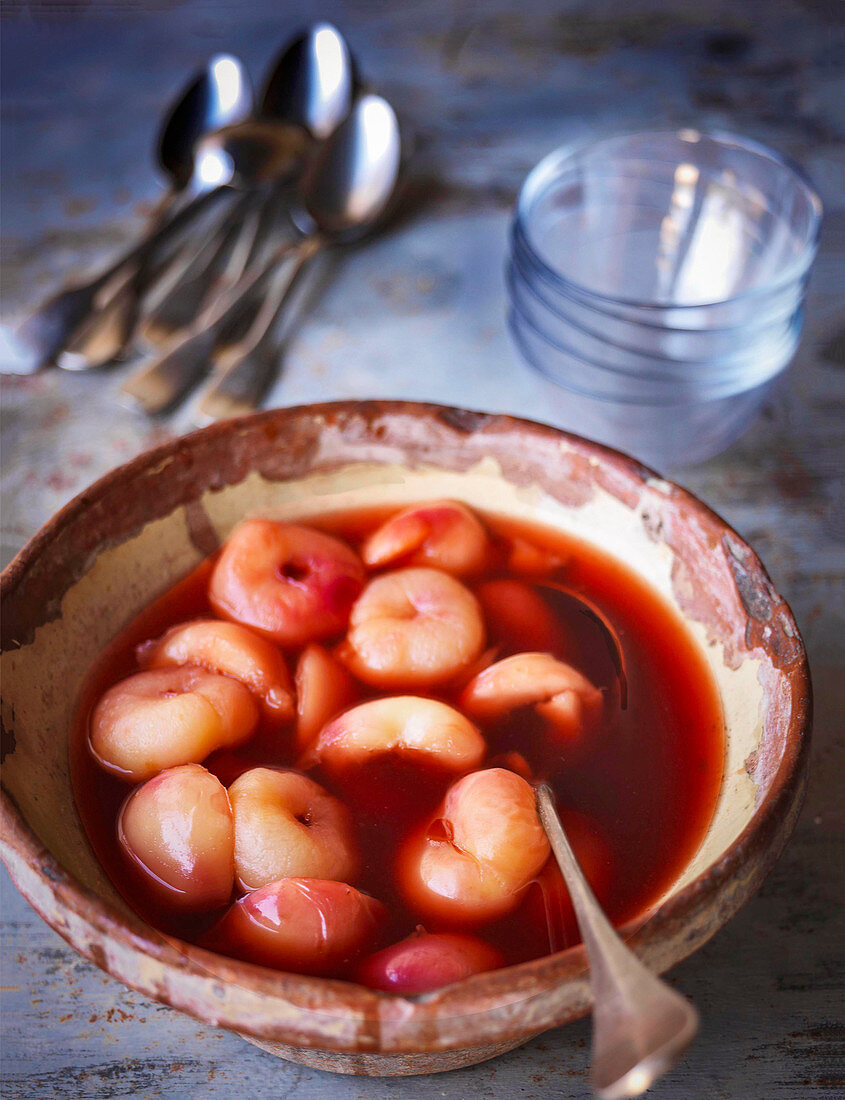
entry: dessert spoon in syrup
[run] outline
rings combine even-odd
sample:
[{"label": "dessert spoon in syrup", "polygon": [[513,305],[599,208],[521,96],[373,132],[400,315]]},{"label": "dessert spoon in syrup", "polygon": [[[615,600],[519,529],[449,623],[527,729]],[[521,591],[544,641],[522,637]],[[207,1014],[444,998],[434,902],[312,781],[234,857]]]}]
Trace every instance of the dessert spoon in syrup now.
[{"label": "dessert spoon in syrup", "polygon": [[597,605],[582,594],[574,592],[559,583],[534,583],[534,588],[558,618],[564,621],[581,623],[581,633],[587,631],[597,642],[591,663],[597,667],[579,668],[596,686],[607,688],[613,693],[618,693],[618,704],[621,710],[627,709],[628,693],[628,682],[621,638],[613,624]]},{"label": "dessert spoon in syrup", "polygon": [[593,1025],[591,1083],[595,1094],[603,1100],[639,1096],[678,1061],[698,1031],[699,1017],[695,1007],[644,966],[617,934],[590,888],[570,846],[557,811],[554,794],[546,783],[536,785],[537,811],[569,892],[589,962],[593,999]]}]

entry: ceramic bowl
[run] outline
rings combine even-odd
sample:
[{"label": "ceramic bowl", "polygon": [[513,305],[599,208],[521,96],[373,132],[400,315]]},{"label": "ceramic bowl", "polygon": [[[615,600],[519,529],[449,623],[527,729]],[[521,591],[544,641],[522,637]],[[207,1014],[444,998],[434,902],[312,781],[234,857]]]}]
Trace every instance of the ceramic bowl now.
[{"label": "ceramic bowl", "polygon": [[298,519],[332,509],[450,496],[504,515],[538,521],[580,536],[623,558],[678,610],[711,666],[721,693],[728,730],[724,778],[714,817],[702,846],[664,898],[641,920],[624,930],[631,946],[655,971],[664,971],[705,943],[757,889],[793,830],[805,784],[810,714],[810,687],[804,649],[790,610],[773,588],[756,555],[725,523],[689,494],[618,453],[555,429],[511,418],[414,403],[345,402],[273,411],[217,425],[163,445],[110,473],[72,501],[38,533],[2,575],[2,666],[3,692],[2,855],[17,886],[50,925],[85,956],[136,990],[214,1025],[230,1028],[275,1054],[323,1069],[374,1075],[426,1073],[483,1061],[589,1011],[589,979],[582,947],[475,977],[422,997],[393,996],[337,981],[279,973],[232,960],[156,933],[120,900],[91,852],[74,806],[68,774],[67,731],[83,676],[105,645],[148,603],[198,564],[245,515]]}]

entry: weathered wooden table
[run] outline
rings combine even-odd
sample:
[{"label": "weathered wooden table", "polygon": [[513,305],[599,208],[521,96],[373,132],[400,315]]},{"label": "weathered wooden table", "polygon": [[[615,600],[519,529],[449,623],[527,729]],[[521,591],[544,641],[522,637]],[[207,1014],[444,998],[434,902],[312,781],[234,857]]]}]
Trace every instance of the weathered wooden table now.
[{"label": "weathered wooden table", "polygon": [[[517,360],[505,335],[502,271],[509,217],[517,187],[529,168],[554,145],[602,126],[700,123],[737,129],[794,155],[814,177],[827,205],[826,227],[808,305],[805,337],[787,386],[742,441],[707,466],[679,473],[680,480],[725,516],[756,547],[796,614],[808,646],[817,695],[814,767],[807,804],[793,841],[757,898],[708,945],[671,977],[702,1008],[703,1033],[683,1064],[653,1091],[654,1097],[802,1098],[845,1094],[845,801],[843,576],[845,291],[845,5],[840,0],[605,2],[452,3],[442,0],[381,6],[364,0],[327,0],[317,12],[308,0],[104,2],[5,0],[3,36],[5,308],[12,321],[71,272],[94,264],[129,239],[158,190],[149,155],[157,112],[190,70],[218,49],[233,49],[258,73],[290,30],[320,14],[346,30],[366,72],[395,103],[417,137],[416,213],[327,272],[306,321],[290,338],[271,405],[347,396],[405,396],[544,417],[532,378]],[[337,1078],[275,1060],[244,1042],[135,995],[74,954],[2,878],[2,1094],[9,1097],[213,1096],[306,1097],[539,1097],[587,1095],[588,1023],[550,1033],[507,1056],[472,1069],[403,1082]],[[5,560],[63,503],[102,472],[189,424],[185,413],[152,423],[115,403],[124,367],[97,376],[53,373],[4,382],[2,542]]]}]

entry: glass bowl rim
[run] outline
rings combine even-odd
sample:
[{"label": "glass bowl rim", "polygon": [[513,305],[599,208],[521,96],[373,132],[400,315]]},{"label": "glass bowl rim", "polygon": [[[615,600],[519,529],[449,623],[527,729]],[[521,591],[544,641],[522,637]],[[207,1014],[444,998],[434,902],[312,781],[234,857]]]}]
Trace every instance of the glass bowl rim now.
[{"label": "glass bowl rim", "polygon": [[[531,260],[548,281],[565,293],[572,292],[598,303],[616,304],[645,311],[673,309],[707,309],[755,298],[781,289],[805,275],[816,256],[824,209],[819,194],[805,169],[790,157],[760,142],[724,130],[692,127],[666,128],[617,130],[595,139],[565,143],[544,156],[527,175],[518,193],[513,222],[513,231],[527,251]],[[537,197],[560,173],[568,161],[583,153],[617,142],[638,137],[673,138],[694,145],[704,140],[736,149],[773,164],[793,177],[798,188],[805,196],[812,215],[808,237],[799,257],[779,277],[732,296],[704,302],[680,302],[665,303],[602,293],[566,277],[543,260],[531,242],[527,229],[531,207]]]}]

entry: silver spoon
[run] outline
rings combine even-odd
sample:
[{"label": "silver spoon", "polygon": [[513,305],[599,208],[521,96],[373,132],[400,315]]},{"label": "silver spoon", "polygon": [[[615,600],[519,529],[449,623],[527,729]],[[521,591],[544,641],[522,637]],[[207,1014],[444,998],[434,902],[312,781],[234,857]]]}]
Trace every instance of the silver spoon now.
[{"label": "silver spoon", "polygon": [[[223,367],[199,401],[195,416],[199,423],[249,413],[258,406],[277,368],[279,351],[272,342],[276,325],[304,271],[320,251],[329,246],[354,242],[370,231],[381,218],[395,193],[401,162],[401,143],[398,122],[389,104],[378,96],[364,96],[355,107],[356,118],[337,131],[337,139],[326,146],[309,170],[304,189],[305,208],[297,218],[302,227],[311,231],[297,248],[291,270],[278,272],[250,329],[238,344],[225,348]],[[368,143],[377,138],[383,145],[380,156],[374,157]]]},{"label": "silver spoon", "polygon": [[[354,84],[354,62],[342,34],[329,23],[322,22],[311,26],[287,43],[270,67],[259,109],[259,118],[301,126],[316,140],[325,140],[348,114],[352,104]],[[197,255],[182,279],[171,281],[168,296],[146,313],[142,331],[149,344],[166,343],[177,332],[190,324],[208,303],[212,289],[220,289],[216,275],[218,254],[213,252],[211,258]],[[265,209],[286,202],[284,184],[275,187],[264,199]],[[247,268],[248,264],[238,272],[230,264],[223,286],[232,285]],[[247,218],[243,233],[254,240],[253,227]],[[223,228],[227,233],[235,219],[229,218]]]},{"label": "silver spoon", "polygon": [[51,363],[94,306],[98,297],[125,269],[130,268],[144,255],[149,243],[161,230],[162,224],[176,202],[194,184],[198,195],[213,188],[194,172],[193,148],[200,134],[243,119],[251,110],[252,98],[248,80],[240,61],[228,55],[218,55],[185,88],[167,115],[158,143],[159,164],[171,180],[171,188],[158,205],[151,226],[142,239],[92,280],[85,284],[72,286],[48,299],[14,334],[15,360],[10,369],[17,373],[31,373]]},{"label": "silver spoon", "polygon": [[[293,220],[307,236],[303,242],[282,244],[262,267],[244,277],[222,301],[216,303],[200,317],[187,337],[163,356],[129,378],[120,391],[149,414],[161,412],[179,400],[207,370],[217,342],[238,321],[245,296],[271,276],[276,265],[292,254],[298,254],[298,270],[325,246],[355,239],[368,231],[387,206],[395,190],[400,168],[401,146],[397,119],[390,105],[380,97],[368,94],[357,102],[347,118],[326,143],[308,171],[303,184],[304,204]],[[272,323],[270,306],[261,309],[262,324]],[[276,302],[276,313],[284,302]]]},{"label": "silver spoon", "polygon": [[202,136],[220,128],[245,120],[254,108],[249,79],[241,62],[231,55],[221,54],[212,58],[205,71],[199,74],[186,86],[166,117],[161,129],[158,141],[158,161],[174,182],[176,190],[187,189],[194,171],[194,148]]},{"label": "silver spoon", "polygon": [[572,850],[558,816],[553,792],[547,784],[539,784],[536,789],[537,811],[570,895],[589,962],[593,997],[593,1025],[591,1081],[595,1094],[604,1100],[638,1096],[675,1065],[696,1034],[700,1021],[695,1007],[644,966],[622,940],[608,920],[590,888]]}]

